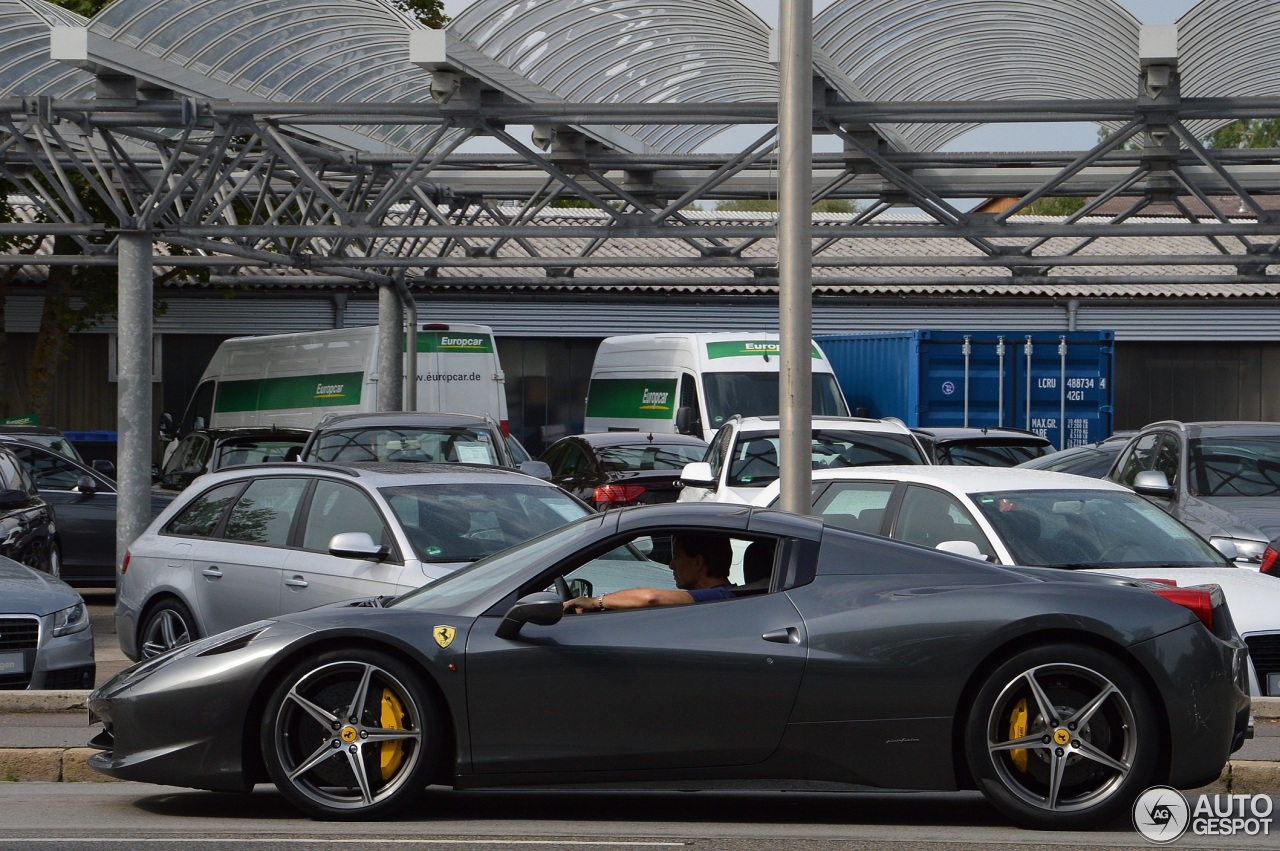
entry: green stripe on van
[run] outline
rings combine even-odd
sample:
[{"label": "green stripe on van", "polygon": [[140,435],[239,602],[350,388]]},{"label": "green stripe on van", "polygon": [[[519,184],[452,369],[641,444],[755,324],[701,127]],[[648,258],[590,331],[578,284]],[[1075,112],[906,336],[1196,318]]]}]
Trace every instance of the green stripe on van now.
[{"label": "green stripe on van", "polygon": [[490,354],[495,351],[491,335],[484,333],[453,331],[434,331],[432,332],[419,332],[417,336],[417,352],[422,353],[461,353]]},{"label": "green stripe on van", "polygon": [[595,379],[590,382],[586,410],[586,417],[644,419],[674,419],[676,404],[676,379],[653,378],[649,379]]},{"label": "green stripe on van", "polygon": [[214,413],[232,413],[262,410],[282,410],[304,408],[355,405],[361,401],[364,375],[361,371],[337,374],[296,376],[219,382],[214,405]]},{"label": "green stripe on van", "polygon": [[[709,360],[731,357],[745,357],[769,355],[774,356],[779,355],[780,343],[776,341],[743,340],[745,341],[720,341],[707,343],[707,356]],[[821,359],[821,354],[816,346],[811,346],[811,356],[815,359]]]}]

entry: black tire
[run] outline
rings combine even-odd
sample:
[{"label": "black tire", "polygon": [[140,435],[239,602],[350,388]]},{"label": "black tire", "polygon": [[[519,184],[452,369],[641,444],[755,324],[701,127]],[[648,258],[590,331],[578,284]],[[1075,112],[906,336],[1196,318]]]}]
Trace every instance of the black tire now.
[{"label": "black tire", "polygon": [[138,651],[140,660],[152,658],[174,648],[188,643],[199,637],[194,619],[189,609],[181,602],[175,599],[165,599],[149,610],[139,632]]},{"label": "black tire", "polygon": [[1138,795],[1151,785],[1158,757],[1157,713],[1150,695],[1129,669],[1112,656],[1092,648],[1068,644],[1057,644],[1028,649],[998,667],[982,685],[965,726],[965,749],[969,767],[978,787],[993,806],[1023,826],[1042,829],[1079,829],[1098,825],[1130,808]]},{"label": "black tire", "polygon": [[267,703],[260,733],[261,751],[272,781],[289,801],[312,817],[329,820],[361,820],[382,817],[410,804],[426,788],[440,752],[442,732],[439,709],[417,673],[405,664],[376,650],[333,650],[305,659],[286,672]]}]

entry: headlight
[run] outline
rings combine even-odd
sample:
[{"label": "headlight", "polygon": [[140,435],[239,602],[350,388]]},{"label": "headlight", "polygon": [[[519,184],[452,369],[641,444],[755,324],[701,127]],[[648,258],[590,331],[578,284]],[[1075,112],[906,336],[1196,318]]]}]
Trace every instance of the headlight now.
[{"label": "headlight", "polygon": [[91,624],[86,604],[81,602],[57,612],[54,617],[54,627],[52,633],[54,637],[70,635],[85,630]]},{"label": "headlight", "polygon": [[1267,546],[1267,542],[1247,539],[1234,538],[1222,536],[1214,536],[1209,540],[1215,545],[1220,541],[1225,541],[1234,544],[1236,549],[1236,561],[1245,562],[1255,564],[1260,563],[1263,554]]}]

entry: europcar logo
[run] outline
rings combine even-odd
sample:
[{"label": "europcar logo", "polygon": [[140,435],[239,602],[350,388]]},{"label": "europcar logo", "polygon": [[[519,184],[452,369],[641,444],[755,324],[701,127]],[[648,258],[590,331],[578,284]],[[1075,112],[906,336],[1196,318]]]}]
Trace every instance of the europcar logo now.
[{"label": "europcar logo", "polygon": [[668,400],[671,393],[663,391],[655,391],[645,388],[642,395],[641,410],[669,410]]},{"label": "europcar logo", "polygon": [[322,384],[317,384],[315,395],[316,399],[341,397],[344,393],[344,384]]}]

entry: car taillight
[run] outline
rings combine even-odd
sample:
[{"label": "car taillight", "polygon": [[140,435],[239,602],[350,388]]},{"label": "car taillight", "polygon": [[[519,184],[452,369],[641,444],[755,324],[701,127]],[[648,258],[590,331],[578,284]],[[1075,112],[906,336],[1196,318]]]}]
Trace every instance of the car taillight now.
[{"label": "car taillight", "polygon": [[639,498],[644,493],[645,489],[642,485],[625,485],[611,484],[594,488],[593,499],[595,503],[629,503]]},{"label": "car taillight", "polygon": [[130,562],[131,556],[131,552],[127,550],[122,562],[120,572],[122,576],[126,573]]},{"label": "car taillight", "polygon": [[1213,614],[1214,602],[1212,593],[1204,588],[1181,588],[1174,586],[1164,586],[1163,581],[1155,580],[1161,583],[1162,587],[1153,587],[1151,590],[1158,595],[1188,609],[1212,632],[1214,625],[1214,618]]},{"label": "car taillight", "polygon": [[1260,565],[1260,572],[1272,576],[1280,577],[1280,554],[1273,543],[1267,546],[1262,555]]}]

